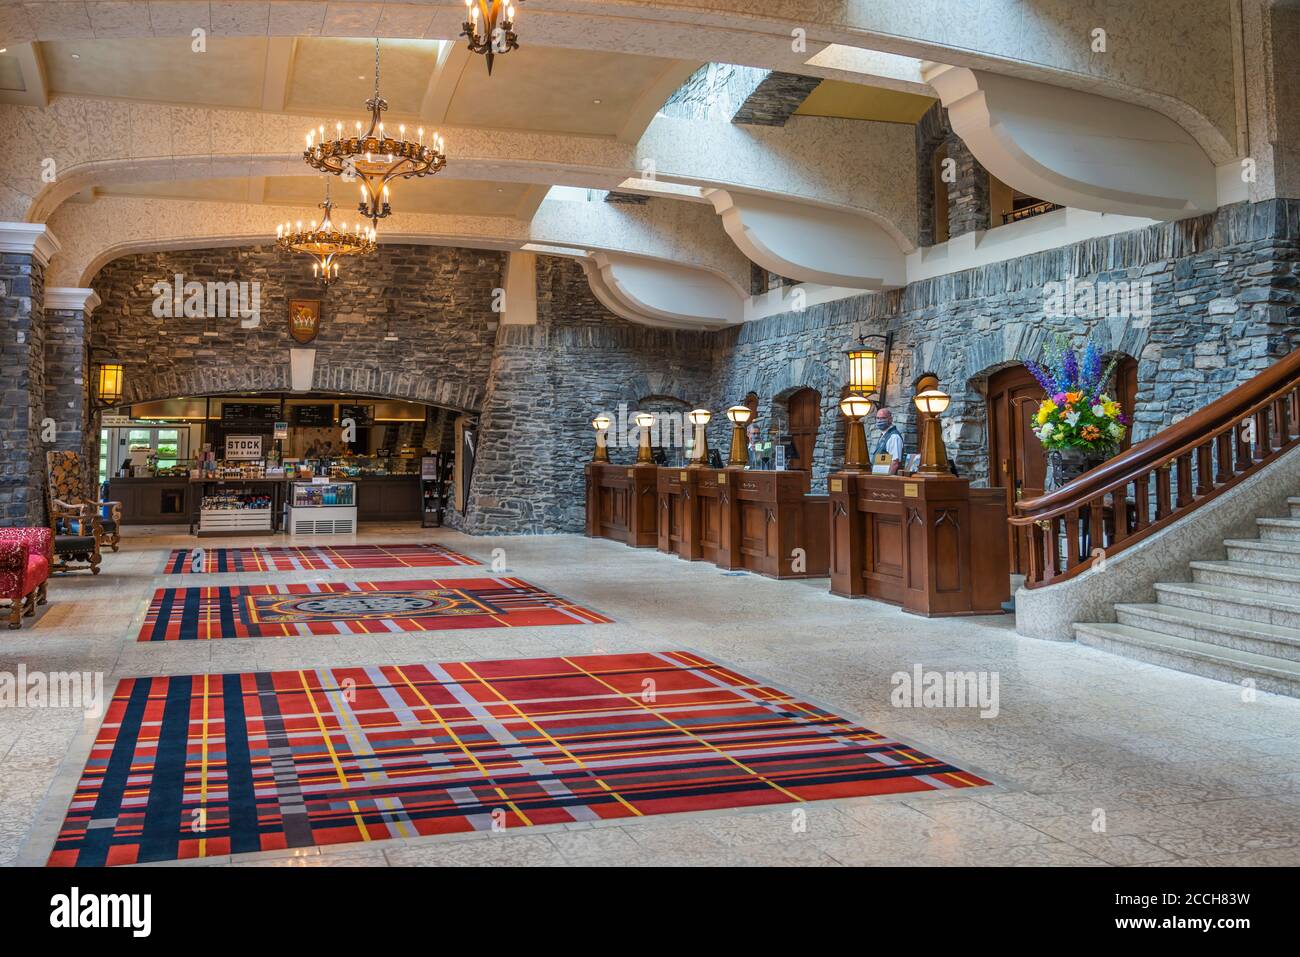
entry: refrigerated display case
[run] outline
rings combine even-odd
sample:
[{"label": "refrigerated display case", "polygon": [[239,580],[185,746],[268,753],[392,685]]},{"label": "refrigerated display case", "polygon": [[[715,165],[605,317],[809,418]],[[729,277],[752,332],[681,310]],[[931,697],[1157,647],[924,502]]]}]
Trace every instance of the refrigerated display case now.
[{"label": "refrigerated display case", "polygon": [[357,516],[355,485],[350,482],[293,482],[288,512],[288,529],[291,535],[306,534],[352,534],[356,532]]}]

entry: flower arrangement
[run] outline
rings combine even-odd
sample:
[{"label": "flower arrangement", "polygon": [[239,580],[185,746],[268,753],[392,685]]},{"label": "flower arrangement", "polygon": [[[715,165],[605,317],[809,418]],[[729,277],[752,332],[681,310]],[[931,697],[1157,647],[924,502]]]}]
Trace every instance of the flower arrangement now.
[{"label": "flower arrangement", "polygon": [[1047,393],[1037,412],[1034,431],[1045,449],[1050,451],[1081,450],[1090,458],[1111,456],[1124,437],[1129,420],[1118,403],[1102,391],[1113,372],[1117,360],[1113,360],[1103,368],[1101,354],[1091,342],[1087,342],[1080,357],[1067,336],[1057,335],[1044,346],[1042,362],[1025,362],[1027,367]]}]

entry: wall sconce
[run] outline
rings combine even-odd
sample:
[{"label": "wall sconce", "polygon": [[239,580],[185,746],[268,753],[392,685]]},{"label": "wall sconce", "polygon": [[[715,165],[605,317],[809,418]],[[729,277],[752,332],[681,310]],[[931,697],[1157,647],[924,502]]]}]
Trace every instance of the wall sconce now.
[{"label": "wall sconce", "polygon": [[101,404],[107,406],[113,406],[120,402],[123,396],[124,374],[123,366],[119,364],[104,364],[99,367],[96,388],[96,397]]},{"label": "wall sconce", "polygon": [[843,398],[839,404],[840,411],[847,419],[845,453],[843,466],[845,470],[860,471],[869,468],[866,436],[863,420],[874,411],[875,405],[871,400],[859,395],[852,394]]},{"label": "wall sconce", "polygon": [[597,463],[609,463],[608,446],[608,430],[612,423],[611,417],[603,413],[593,418],[591,424],[596,433],[596,444],[592,462]]},{"label": "wall sconce", "polygon": [[635,464],[653,464],[653,456],[650,442],[651,438],[650,431],[655,421],[655,416],[648,412],[638,412],[633,419],[636,426],[641,430],[639,440],[638,452]]},{"label": "wall sconce", "polygon": [[708,410],[700,408],[688,412],[688,419],[694,428],[694,440],[691,457],[687,467],[706,467],[708,455],[706,426],[711,421],[712,413]]},{"label": "wall sconce", "polygon": [[923,417],[923,456],[919,472],[928,475],[949,475],[946,451],[942,436],[939,417],[949,406],[951,396],[937,389],[930,389],[919,393],[914,398],[914,404]]},{"label": "wall sconce", "polygon": [[727,417],[733,424],[729,458],[727,468],[745,468],[749,463],[746,427],[754,416],[753,410],[743,404],[728,408],[726,412]]},{"label": "wall sconce", "polygon": [[[883,397],[882,364],[887,367],[892,340],[892,333],[881,336],[860,336],[858,345],[851,347],[845,351],[848,368],[847,394],[866,398]],[[876,338],[883,339],[885,345],[883,357],[881,351],[866,346],[867,338]]]}]

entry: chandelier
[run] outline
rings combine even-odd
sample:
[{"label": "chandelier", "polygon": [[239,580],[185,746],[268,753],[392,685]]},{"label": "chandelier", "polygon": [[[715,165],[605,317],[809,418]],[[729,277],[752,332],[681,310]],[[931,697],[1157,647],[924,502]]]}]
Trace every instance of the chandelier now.
[{"label": "chandelier", "polygon": [[368,227],[359,219],[350,232],[346,223],[333,225],[331,215],[333,205],[327,184],[326,199],[319,206],[324,209],[324,218],[319,224],[313,219],[305,230],[301,219],[295,224],[288,222],[277,225],[277,247],[290,252],[307,254],[313,257],[313,275],[328,284],[332,278],[337,278],[339,270],[338,260],[344,256],[369,254],[376,249],[376,232],[373,226]]},{"label": "chandelier", "polygon": [[324,124],[307,133],[304,159],[313,169],[339,176],[347,183],[360,179],[361,200],[358,207],[360,214],[374,222],[391,214],[388,183],[396,179],[405,179],[435,174],[446,166],[442,137],[434,131],[426,138],[423,127],[419,128],[415,139],[407,139],[405,124],[400,126],[396,138],[385,130],[382,113],[390,107],[379,91],[379,40],[375,42],[375,94],[364,104],[371,114],[369,129],[363,133],[360,120],[355,123],[354,135],[345,136],[342,122],[336,122],[333,139],[327,139]]},{"label": "chandelier", "polygon": [[467,38],[470,51],[485,55],[488,72],[491,76],[494,56],[518,49],[519,44],[514,29],[515,7],[507,0],[466,0],[468,15],[461,34]]}]

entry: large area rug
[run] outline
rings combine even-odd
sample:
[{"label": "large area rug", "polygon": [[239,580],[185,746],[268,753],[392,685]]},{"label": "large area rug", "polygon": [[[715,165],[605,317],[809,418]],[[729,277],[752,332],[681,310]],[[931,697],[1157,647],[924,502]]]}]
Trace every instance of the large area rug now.
[{"label": "large area rug", "polygon": [[655,814],[988,785],[988,781],[690,652],[669,652],[128,679],[119,682],[48,863],[63,866],[115,865],[427,835],[635,817]]},{"label": "large area rug", "polygon": [[477,565],[477,561],[442,545],[431,543],[408,543],[383,545],[370,544],[329,546],[217,548],[202,549],[202,568],[195,569],[195,549],[174,549],[167,559],[164,570],[167,574],[291,571],[305,571],[416,567],[437,567]]},{"label": "large area rug", "polygon": [[480,628],[607,623],[611,620],[521,580],[506,577],[378,582],[326,582],[157,589],[137,639],[141,641],[205,640],[235,638],[362,634]]}]

